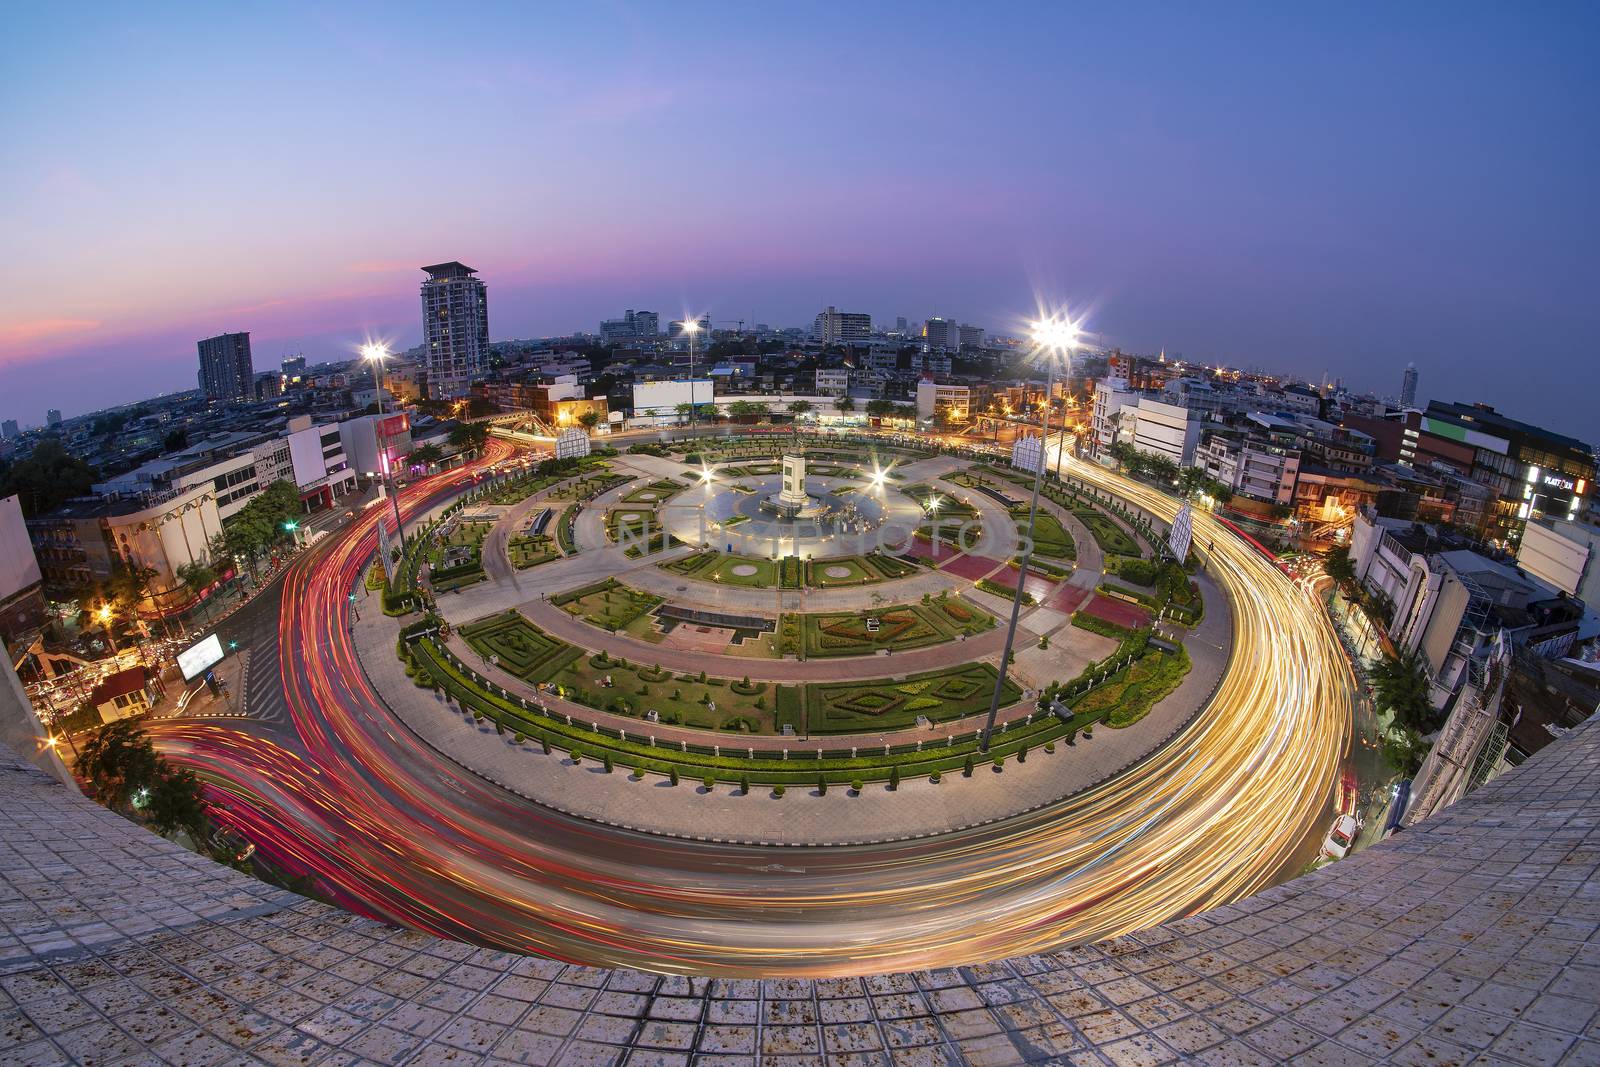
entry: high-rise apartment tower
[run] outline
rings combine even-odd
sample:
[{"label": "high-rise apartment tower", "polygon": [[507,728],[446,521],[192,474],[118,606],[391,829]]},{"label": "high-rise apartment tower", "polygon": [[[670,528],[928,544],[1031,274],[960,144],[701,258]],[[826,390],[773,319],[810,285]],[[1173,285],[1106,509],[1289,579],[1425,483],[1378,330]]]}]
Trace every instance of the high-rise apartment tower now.
[{"label": "high-rise apartment tower", "polygon": [[422,267],[429,277],[420,285],[424,322],[424,361],[428,376],[428,396],[433,399],[450,399],[464,395],[473,379],[482,376],[488,368],[489,345],[486,288],[474,269],[455,261]]}]

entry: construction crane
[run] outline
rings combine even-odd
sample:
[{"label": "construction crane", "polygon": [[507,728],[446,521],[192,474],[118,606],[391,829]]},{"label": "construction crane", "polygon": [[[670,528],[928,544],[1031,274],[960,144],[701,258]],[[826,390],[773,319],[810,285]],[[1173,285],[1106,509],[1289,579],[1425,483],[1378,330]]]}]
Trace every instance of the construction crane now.
[{"label": "construction crane", "polygon": [[742,334],[743,330],[743,325],[746,320],[741,318],[736,320],[715,320],[716,323],[725,325],[733,322],[736,326],[735,334]]}]

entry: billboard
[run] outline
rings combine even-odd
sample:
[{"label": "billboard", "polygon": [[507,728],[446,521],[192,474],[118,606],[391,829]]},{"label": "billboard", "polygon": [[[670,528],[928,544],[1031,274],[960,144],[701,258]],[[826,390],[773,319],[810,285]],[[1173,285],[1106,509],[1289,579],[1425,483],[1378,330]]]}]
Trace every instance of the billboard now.
[{"label": "billboard", "polygon": [[177,663],[186,681],[191,681],[202,674],[217,663],[223,658],[223,651],[217,635],[213,633],[178,655]]},{"label": "billboard", "polygon": [[557,459],[572,458],[580,458],[590,455],[590,439],[583,429],[573,428],[561,432],[556,440],[556,449],[555,454]]},{"label": "billboard", "polygon": [[710,404],[714,401],[713,385],[710,380],[694,379],[637,383],[633,388],[633,411],[635,416],[675,415],[679,403]]}]

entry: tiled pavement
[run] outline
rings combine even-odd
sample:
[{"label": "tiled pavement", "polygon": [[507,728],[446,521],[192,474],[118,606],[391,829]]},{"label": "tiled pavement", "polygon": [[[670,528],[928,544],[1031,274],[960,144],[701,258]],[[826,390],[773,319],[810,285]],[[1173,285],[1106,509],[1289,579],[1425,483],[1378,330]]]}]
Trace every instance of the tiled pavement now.
[{"label": "tiled pavement", "polygon": [[479,949],[386,926],[301,899],[195,857],[76,796],[7,753],[0,768],[0,1063],[351,1063],[714,1064],[1171,1063],[1600,1063],[1600,731],[1591,724],[1430,821],[1336,866],[1207,913],[1108,942],[958,969],[818,981],[682,978],[597,969]]}]

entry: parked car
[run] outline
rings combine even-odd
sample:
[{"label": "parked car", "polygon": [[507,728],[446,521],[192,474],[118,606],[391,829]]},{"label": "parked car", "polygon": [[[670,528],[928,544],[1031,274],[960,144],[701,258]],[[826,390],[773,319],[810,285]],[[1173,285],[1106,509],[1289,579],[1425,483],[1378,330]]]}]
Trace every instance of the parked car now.
[{"label": "parked car", "polygon": [[1353,815],[1342,814],[1336,817],[1322,845],[1322,856],[1331,859],[1340,859],[1346,856],[1353,844],[1360,827],[1358,820]]}]

